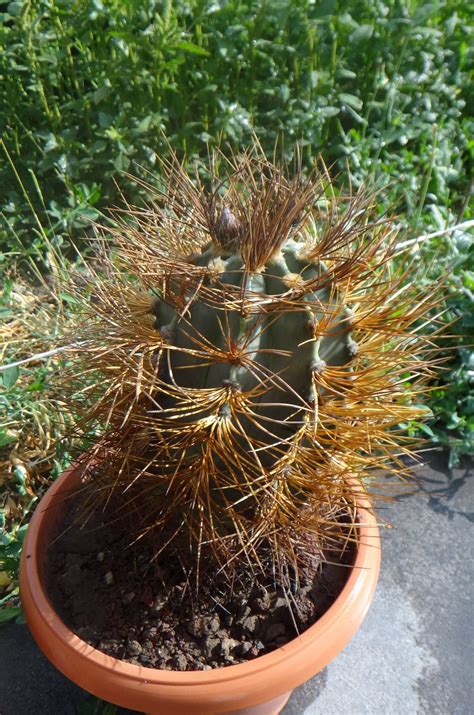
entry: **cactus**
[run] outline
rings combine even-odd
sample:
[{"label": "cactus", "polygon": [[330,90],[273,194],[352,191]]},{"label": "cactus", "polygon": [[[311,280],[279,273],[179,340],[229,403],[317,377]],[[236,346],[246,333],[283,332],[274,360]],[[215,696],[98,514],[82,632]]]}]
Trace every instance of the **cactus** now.
[{"label": "cactus", "polygon": [[406,476],[400,454],[412,452],[412,444],[397,426],[411,418],[422,419],[426,412],[414,399],[424,391],[433,368],[431,341],[420,336],[421,323],[437,299],[436,288],[423,292],[413,277],[413,265],[395,268],[396,233],[389,221],[377,219],[373,196],[362,189],[348,198],[336,197],[325,171],[307,176],[271,162],[256,145],[237,157],[213,156],[208,180],[190,177],[176,159],[164,163],[167,184],[149,207],[116,213],[112,248],[103,237],[100,268],[88,268],[90,291],[76,290],[77,299],[83,300],[85,314],[75,334],[67,339],[64,388],[80,417],[78,428],[101,436],[81,460],[84,486],[93,504],[115,498],[119,514],[133,515],[133,539],[153,538],[158,549],[187,550],[197,570],[205,553],[229,574],[244,561],[253,569],[272,567],[281,575],[298,566],[308,547],[320,552],[357,536],[355,494],[375,489],[382,470]]}]

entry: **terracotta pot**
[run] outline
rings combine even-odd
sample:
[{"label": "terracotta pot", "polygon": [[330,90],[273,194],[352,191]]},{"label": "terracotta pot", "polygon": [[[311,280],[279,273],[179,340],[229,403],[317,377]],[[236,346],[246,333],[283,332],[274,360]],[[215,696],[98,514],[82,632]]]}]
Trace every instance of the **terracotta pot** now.
[{"label": "terracotta pot", "polygon": [[230,715],[272,715],[280,712],[294,688],[318,673],[345,647],[360,626],[367,612],[375,591],[380,567],[380,546],[378,529],[374,516],[360,504],[360,542],[354,566],[342,592],[330,609],[309,629],[286,645],[255,660],[210,671],[184,672],[165,671],[133,665],[107,656],[80,639],[62,622],[49,601],[43,585],[44,555],[52,532],[63,511],[64,498],[78,482],[78,474],[71,467],[52,485],[35,511],[28,530],[22,554],[20,574],[21,597],[28,625],[38,645],[51,662],[65,675],[86,690],[103,699],[124,707],[158,715],[214,715],[226,713]]}]

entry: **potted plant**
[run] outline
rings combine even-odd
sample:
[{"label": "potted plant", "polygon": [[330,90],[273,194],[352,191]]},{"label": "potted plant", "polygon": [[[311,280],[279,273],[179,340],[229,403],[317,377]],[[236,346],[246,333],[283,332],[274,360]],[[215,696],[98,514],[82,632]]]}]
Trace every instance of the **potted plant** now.
[{"label": "potted plant", "polygon": [[[21,589],[27,621],[40,647],[60,670],[92,693],[123,706],[154,713],[278,713],[294,688],[326,665],[345,646],[362,622],[375,590],[380,560],[378,530],[370,495],[388,479],[380,474],[405,475],[400,456],[413,448],[397,425],[428,412],[415,401],[431,372],[430,342],[420,336],[420,323],[437,296],[423,293],[406,266],[395,267],[396,237],[391,223],[376,218],[372,197],[362,190],[347,198],[336,197],[325,174],[304,175],[269,160],[255,143],[247,152],[228,158],[215,153],[206,178],[190,177],[176,159],[164,164],[167,182],[150,207],[116,213],[110,242],[97,235],[101,258],[72,280],[68,289],[82,306],[75,333],[63,336],[59,350],[65,361],[61,373],[65,399],[78,417],[77,432],[92,439],[90,448],[52,485],[33,517],[22,554]],[[321,616],[318,587],[337,560],[342,578],[334,601]]]}]

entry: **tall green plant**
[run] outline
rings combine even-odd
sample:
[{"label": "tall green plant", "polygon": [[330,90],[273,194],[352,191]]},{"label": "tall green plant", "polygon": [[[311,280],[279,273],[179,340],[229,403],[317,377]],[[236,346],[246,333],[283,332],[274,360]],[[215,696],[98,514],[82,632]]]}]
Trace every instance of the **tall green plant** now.
[{"label": "tall green plant", "polygon": [[[321,150],[327,162],[337,161],[342,169],[348,160],[356,182],[373,173],[384,175],[397,188],[386,193],[419,222],[426,201],[454,206],[466,189],[464,165],[468,154],[469,121],[461,122],[464,105],[473,97],[468,83],[468,11],[464,3],[426,4],[422,3],[358,1],[350,6],[330,0],[320,3],[279,1],[269,6],[262,0],[249,3],[167,2],[130,3],[119,0],[106,5],[88,0],[21,2],[10,3],[0,29],[0,68],[3,90],[0,102],[1,132],[42,218],[43,225],[60,238],[97,216],[97,208],[116,199],[113,178],[133,162],[149,170],[167,149],[161,137],[164,132],[175,150],[203,157],[209,144],[229,140],[235,148],[255,131],[268,151],[283,132],[290,148],[295,140],[304,142],[308,160]],[[7,200],[3,213],[26,246],[31,240],[31,218],[6,163],[0,176],[0,183]],[[127,186],[131,198],[137,199],[141,189]],[[13,241],[4,224],[3,241]]]}]

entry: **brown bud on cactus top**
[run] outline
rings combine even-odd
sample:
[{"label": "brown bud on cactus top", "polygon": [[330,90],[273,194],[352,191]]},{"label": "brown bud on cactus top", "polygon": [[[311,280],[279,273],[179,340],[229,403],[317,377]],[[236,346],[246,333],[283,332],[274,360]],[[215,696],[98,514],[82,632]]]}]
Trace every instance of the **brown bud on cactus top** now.
[{"label": "brown bud on cactus top", "polygon": [[238,252],[239,242],[242,232],[242,225],[235,215],[234,215],[229,207],[224,206],[215,227],[214,235],[217,242],[224,250],[231,252]]}]

